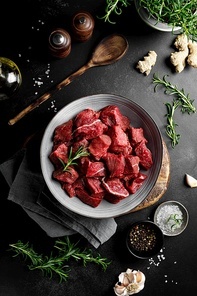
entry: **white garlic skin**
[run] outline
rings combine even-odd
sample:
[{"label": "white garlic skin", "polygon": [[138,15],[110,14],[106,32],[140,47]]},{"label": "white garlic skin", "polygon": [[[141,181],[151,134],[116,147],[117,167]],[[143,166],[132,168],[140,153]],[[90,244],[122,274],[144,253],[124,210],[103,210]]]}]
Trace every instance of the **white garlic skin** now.
[{"label": "white garlic skin", "polygon": [[186,179],[187,185],[191,187],[192,188],[197,187],[197,179],[196,179],[188,174],[186,174]]},{"label": "white garlic skin", "polygon": [[114,291],[117,296],[127,296],[135,294],[139,292],[144,288],[145,280],[145,276],[141,271],[137,270],[132,270],[128,268],[125,272],[120,273],[119,278],[118,276],[119,281],[115,284]]}]

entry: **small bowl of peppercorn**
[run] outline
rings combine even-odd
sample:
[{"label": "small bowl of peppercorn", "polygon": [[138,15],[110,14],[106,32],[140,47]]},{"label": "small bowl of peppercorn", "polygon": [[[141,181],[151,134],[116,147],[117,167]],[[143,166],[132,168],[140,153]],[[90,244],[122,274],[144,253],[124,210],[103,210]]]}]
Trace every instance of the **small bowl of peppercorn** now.
[{"label": "small bowl of peppercorn", "polygon": [[143,221],[139,221],[135,222],[131,225],[127,234],[126,243],[128,249],[131,254],[135,257],[141,259],[146,259],[152,257],[158,253],[162,249],[163,245],[164,236],[162,231],[158,225],[157,225],[153,222],[149,220],[141,220]]}]

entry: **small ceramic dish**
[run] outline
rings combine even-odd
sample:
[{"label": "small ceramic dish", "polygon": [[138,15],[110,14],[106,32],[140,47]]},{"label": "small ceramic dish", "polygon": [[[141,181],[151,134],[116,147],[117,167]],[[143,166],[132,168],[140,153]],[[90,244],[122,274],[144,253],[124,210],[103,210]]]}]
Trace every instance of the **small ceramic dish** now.
[{"label": "small ceramic dish", "polygon": [[155,255],[162,249],[163,245],[163,233],[159,227],[153,222],[148,220],[141,220],[143,221],[139,221],[135,222],[131,225],[127,234],[126,241],[126,245],[130,253],[135,257],[141,259],[146,259],[154,256]]},{"label": "small ceramic dish", "polygon": [[189,215],[187,210],[180,202],[174,201],[166,201],[159,205],[156,210],[154,216],[154,221],[161,229],[164,235],[169,236],[175,236],[180,234],[184,231],[188,224],[189,219]]}]

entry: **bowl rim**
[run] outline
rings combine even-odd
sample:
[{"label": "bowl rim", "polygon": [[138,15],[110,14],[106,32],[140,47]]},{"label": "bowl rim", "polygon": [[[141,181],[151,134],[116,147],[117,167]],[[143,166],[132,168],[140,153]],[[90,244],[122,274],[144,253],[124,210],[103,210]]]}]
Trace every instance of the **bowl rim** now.
[{"label": "bowl rim", "polygon": [[162,227],[160,227],[162,231],[165,236],[176,236],[182,233],[186,228],[189,222],[189,213],[185,206],[180,202],[175,200],[168,200],[166,201],[161,203],[156,209],[154,215],[154,223],[158,225],[156,220],[159,212],[162,208],[164,206],[169,204],[173,204],[178,206],[179,208],[183,213],[186,218],[185,220],[184,218],[184,225],[178,229],[177,230],[177,231],[172,232],[168,232],[162,229]]},{"label": "bowl rim", "polygon": [[[146,219],[142,219],[134,222],[130,225],[128,230],[127,233],[126,240],[126,244],[127,248],[132,255],[137,258],[142,259],[147,259],[152,257],[158,254],[161,249],[162,249],[164,242],[164,237],[163,233],[161,229],[154,221]],[[152,225],[159,235],[159,242],[153,251],[146,255],[140,255],[140,252],[136,253],[135,250],[130,247],[129,242],[129,235],[131,230],[133,226],[140,224],[144,224],[143,223],[150,225]]]}]

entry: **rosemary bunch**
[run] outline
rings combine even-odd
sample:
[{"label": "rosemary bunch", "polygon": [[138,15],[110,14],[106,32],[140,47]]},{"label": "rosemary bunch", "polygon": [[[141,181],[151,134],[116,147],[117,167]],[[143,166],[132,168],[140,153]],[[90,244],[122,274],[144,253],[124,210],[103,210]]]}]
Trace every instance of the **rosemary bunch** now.
[{"label": "rosemary bunch", "polygon": [[[112,22],[110,18],[112,13],[118,15],[122,14],[122,7],[128,7],[130,5],[129,0],[107,0],[106,1],[105,13],[104,16],[99,19],[104,19],[105,22],[108,22],[112,24],[115,24],[115,22]],[[130,0],[131,1],[133,0]]]},{"label": "rosemary bunch", "polygon": [[154,17],[157,21],[161,22],[166,23],[173,28],[177,27],[181,27],[181,32],[187,35],[189,39],[193,39],[193,41],[197,41],[197,16],[196,12],[197,6],[197,0],[173,0],[175,1],[169,0],[139,0],[139,5],[147,10],[150,16]]},{"label": "rosemary bunch", "polygon": [[180,138],[180,134],[177,134],[176,129],[178,125],[174,120],[174,116],[175,110],[179,107],[181,108],[181,112],[190,114],[196,112],[196,108],[193,104],[194,100],[191,100],[191,99],[188,93],[186,96],[184,89],[179,90],[176,85],[171,84],[166,78],[167,75],[164,76],[163,79],[159,78],[155,73],[153,76],[153,83],[155,83],[155,91],[158,86],[161,85],[165,87],[165,94],[172,95],[176,96],[175,97],[172,103],[167,102],[165,105],[166,105],[167,109],[167,115],[166,113],[167,120],[166,133],[171,140],[171,144],[173,148],[179,143]]},{"label": "rosemary bunch", "polygon": [[82,260],[85,267],[87,263],[91,262],[101,266],[104,271],[105,271],[110,263],[106,258],[102,258],[100,254],[94,256],[92,250],[88,249],[80,250],[76,244],[71,243],[69,238],[67,237],[64,239],[60,239],[56,241],[54,247],[58,250],[58,254],[54,255],[53,251],[49,256],[44,256],[35,252],[32,246],[29,245],[29,243],[24,244],[23,242],[19,241],[14,244],[10,244],[11,250],[15,251],[15,255],[13,257],[20,255],[22,255],[25,260],[29,260],[31,262],[28,266],[29,270],[41,270],[43,274],[49,276],[51,279],[54,273],[59,276],[60,282],[68,280],[70,270],[69,266],[66,264],[69,259],[72,258],[76,260]]}]

